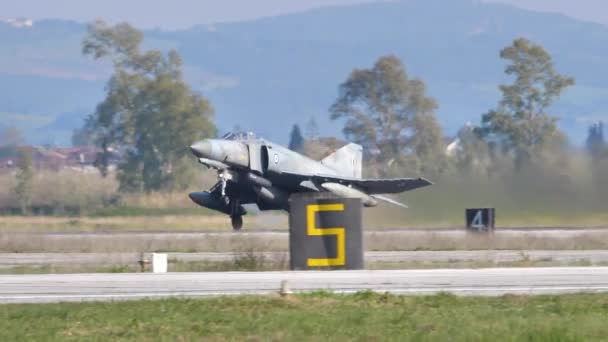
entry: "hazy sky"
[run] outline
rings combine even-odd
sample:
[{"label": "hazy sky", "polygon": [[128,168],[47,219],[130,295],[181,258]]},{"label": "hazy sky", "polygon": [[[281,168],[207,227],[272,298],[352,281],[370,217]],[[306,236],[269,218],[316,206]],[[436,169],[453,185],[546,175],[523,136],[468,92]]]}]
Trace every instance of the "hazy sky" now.
[{"label": "hazy sky", "polygon": [[0,0],[0,16],[7,16],[11,17],[20,16],[34,19],[47,18],[64,18],[82,21],[89,21],[96,18],[103,18],[110,21],[127,21],[139,27],[160,27],[169,29],[180,28],[185,28],[198,24],[232,21],[257,18],[263,16],[271,16],[325,6],[362,3],[378,0],[173,0],[169,1],[165,0]]},{"label": "hazy sky", "polygon": [[483,0],[487,2],[499,2],[514,5],[520,7],[534,10],[555,12],[587,21],[590,21],[608,25],[608,0]]},{"label": "hazy sky", "polygon": [[[266,16],[270,16],[324,6],[342,5],[383,0],[174,0],[170,1],[164,0],[0,0],[0,17],[25,17],[33,19],[51,18],[70,19],[80,21],[89,21],[96,18],[103,18],[110,21],[128,21],[140,27],[160,27],[166,29],[186,28],[197,24],[243,20]],[[608,25],[608,0],[481,0],[507,3],[534,10],[558,12],[584,20],[597,22]]]}]

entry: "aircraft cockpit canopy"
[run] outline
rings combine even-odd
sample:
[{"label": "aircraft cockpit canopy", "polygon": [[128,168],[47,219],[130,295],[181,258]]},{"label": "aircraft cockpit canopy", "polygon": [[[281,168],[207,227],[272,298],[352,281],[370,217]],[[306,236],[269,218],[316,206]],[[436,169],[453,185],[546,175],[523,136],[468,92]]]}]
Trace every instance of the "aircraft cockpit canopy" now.
[{"label": "aircraft cockpit canopy", "polygon": [[239,132],[229,132],[223,135],[222,139],[228,140],[243,141],[251,140],[255,140],[257,137],[255,133],[251,132],[237,131]]}]

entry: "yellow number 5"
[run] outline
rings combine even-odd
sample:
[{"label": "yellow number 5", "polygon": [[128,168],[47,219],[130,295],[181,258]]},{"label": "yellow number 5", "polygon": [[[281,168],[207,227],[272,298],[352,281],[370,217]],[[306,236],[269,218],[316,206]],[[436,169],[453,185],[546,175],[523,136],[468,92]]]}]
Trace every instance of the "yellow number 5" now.
[{"label": "yellow number 5", "polygon": [[315,216],[316,212],[331,211],[344,211],[344,204],[322,204],[320,205],[307,205],[307,234],[310,236],[320,236],[335,235],[337,239],[337,254],[336,258],[308,258],[307,263],[308,267],[321,266],[345,266],[345,228],[341,227],[329,228],[323,228],[323,229],[316,227]]}]

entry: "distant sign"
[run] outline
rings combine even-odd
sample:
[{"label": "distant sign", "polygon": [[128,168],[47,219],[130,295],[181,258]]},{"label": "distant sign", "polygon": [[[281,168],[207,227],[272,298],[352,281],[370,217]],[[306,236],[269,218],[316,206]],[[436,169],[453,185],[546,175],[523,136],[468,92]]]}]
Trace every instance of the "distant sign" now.
[{"label": "distant sign", "polygon": [[466,225],[467,229],[477,232],[485,232],[493,230],[495,226],[495,208],[476,208],[474,209],[466,209]]}]

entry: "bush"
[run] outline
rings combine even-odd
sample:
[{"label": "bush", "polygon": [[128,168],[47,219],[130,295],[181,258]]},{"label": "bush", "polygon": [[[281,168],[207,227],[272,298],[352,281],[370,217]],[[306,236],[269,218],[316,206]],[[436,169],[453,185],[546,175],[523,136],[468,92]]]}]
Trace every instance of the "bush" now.
[{"label": "bush", "polygon": [[[71,214],[75,215],[84,214],[117,203],[119,199],[116,181],[110,177],[102,178],[96,173],[87,173],[71,170],[63,170],[58,172],[46,171],[37,171],[34,176],[32,190],[31,212],[35,214]],[[15,213],[19,203],[15,190],[15,175],[11,173],[5,173],[0,176],[2,187],[0,194],[0,211],[9,214]]]}]

